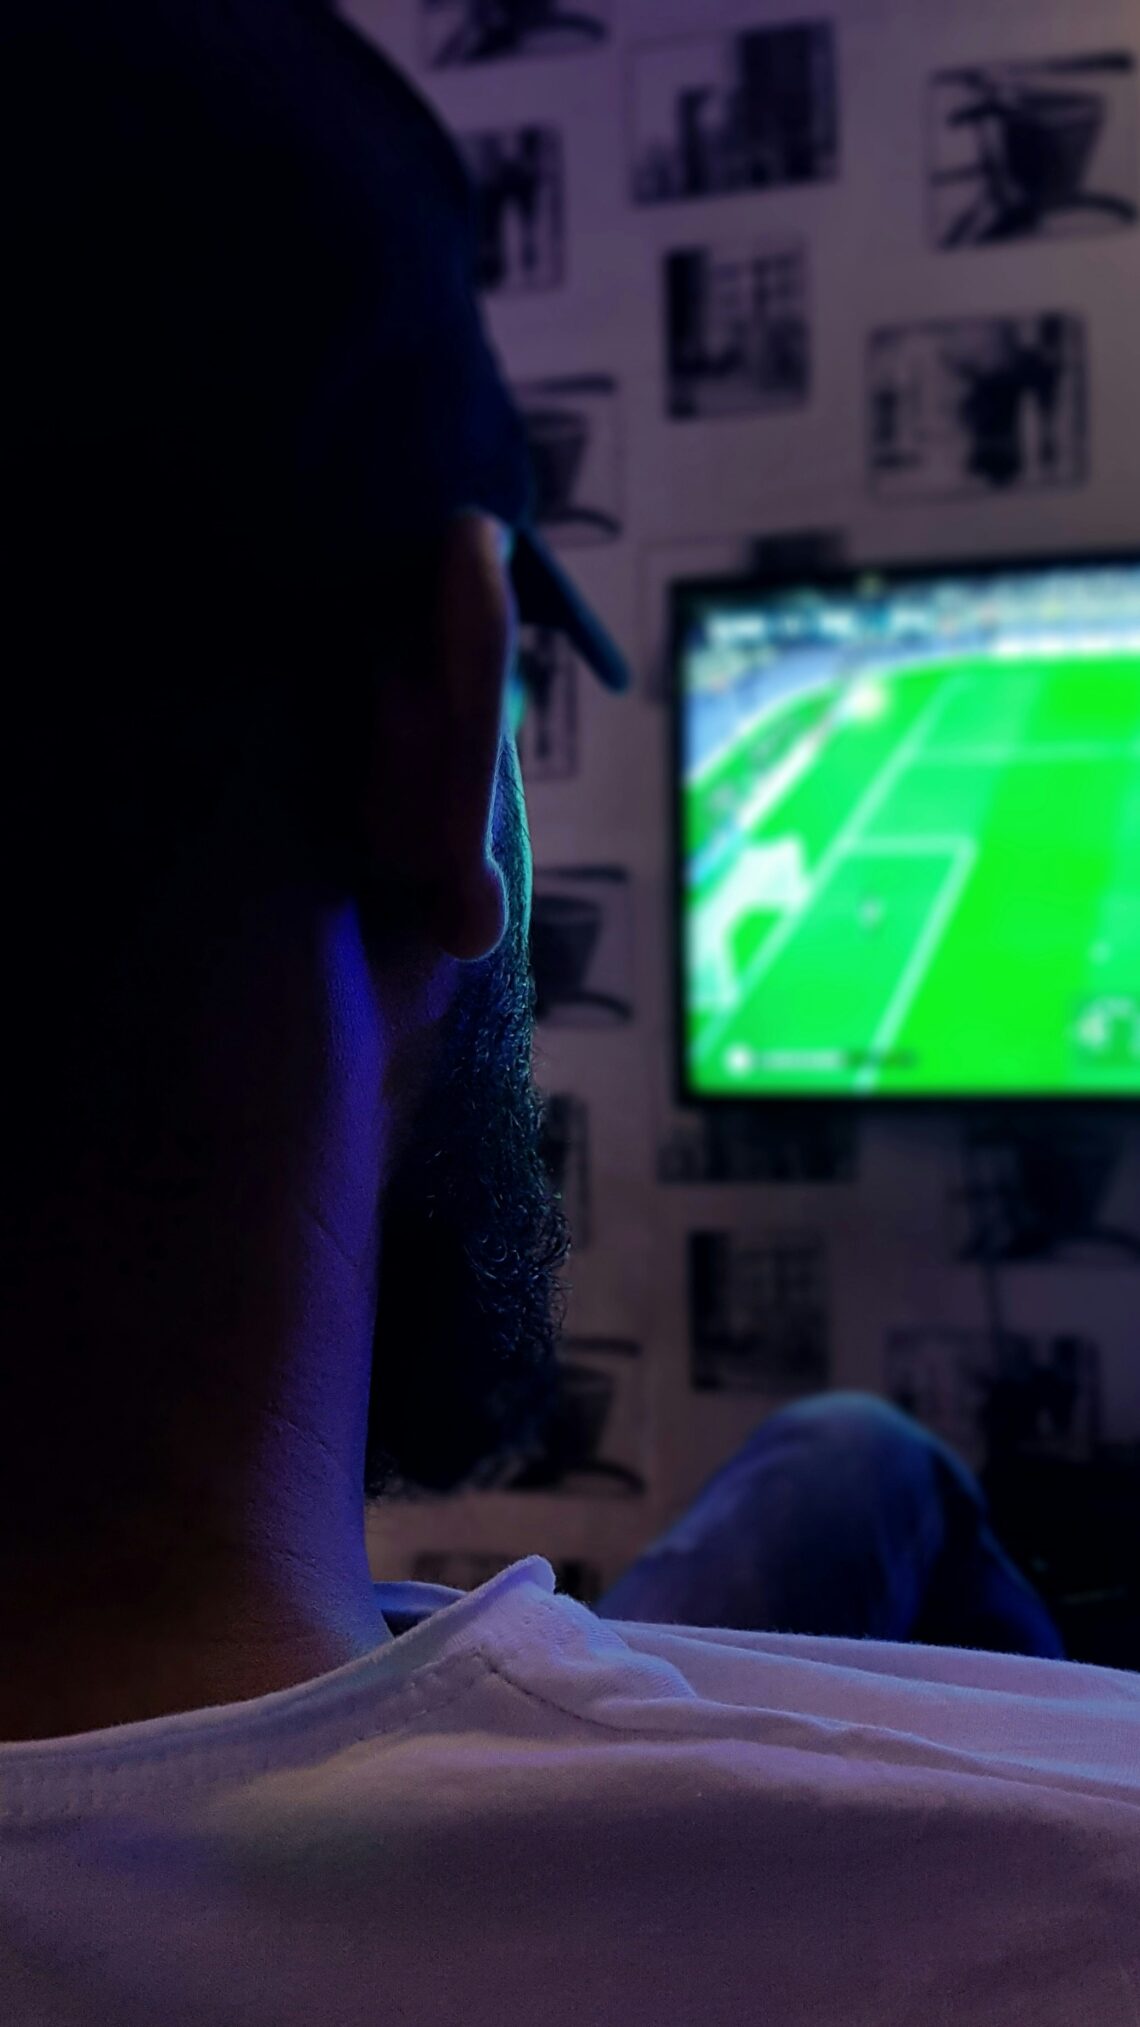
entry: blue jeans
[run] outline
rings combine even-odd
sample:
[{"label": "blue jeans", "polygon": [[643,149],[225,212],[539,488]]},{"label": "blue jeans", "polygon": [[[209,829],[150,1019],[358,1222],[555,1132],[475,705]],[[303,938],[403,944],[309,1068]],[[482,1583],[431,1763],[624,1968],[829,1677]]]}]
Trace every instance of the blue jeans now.
[{"label": "blue jeans", "polygon": [[907,1642],[1065,1659],[1064,1645],[1043,1601],[1005,1553],[989,1526],[987,1502],[977,1479],[946,1445],[906,1414],[870,1393],[840,1392],[809,1397],[771,1415],[703,1489],[682,1517],[648,1548],[593,1608],[604,1619]]}]

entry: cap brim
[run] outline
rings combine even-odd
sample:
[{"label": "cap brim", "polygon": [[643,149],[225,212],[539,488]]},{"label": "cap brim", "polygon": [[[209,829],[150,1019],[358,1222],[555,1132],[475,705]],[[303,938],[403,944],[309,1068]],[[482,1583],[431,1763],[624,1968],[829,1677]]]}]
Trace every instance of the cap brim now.
[{"label": "cap brim", "polygon": [[607,631],[585,602],[532,525],[516,529],[511,572],[520,619],[525,623],[548,627],[566,636],[582,659],[609,690],[623,694],[632,688],[630,668]]}]

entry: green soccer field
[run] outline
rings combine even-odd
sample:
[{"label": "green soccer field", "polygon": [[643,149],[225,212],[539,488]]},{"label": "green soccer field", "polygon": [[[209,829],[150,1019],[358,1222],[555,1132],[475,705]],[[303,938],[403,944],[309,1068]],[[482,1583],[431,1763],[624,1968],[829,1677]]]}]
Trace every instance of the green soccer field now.
[{"label": "green soccer field", "polygon": [[1140,654],[1087,657],[942,662],[826,683],[773,704],[730,745],[687,776],[683,797],[687,1054],[693,1089],[702,1094],[1140,1094]]}]

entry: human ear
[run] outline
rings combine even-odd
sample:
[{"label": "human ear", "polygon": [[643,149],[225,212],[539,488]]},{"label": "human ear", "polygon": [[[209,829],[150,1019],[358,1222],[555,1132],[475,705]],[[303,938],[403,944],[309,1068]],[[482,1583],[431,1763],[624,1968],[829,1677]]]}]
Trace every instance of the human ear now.
[{"label": "human ear", "polygon": [[399,666],[380,671],[371,723],[364,820],[371,870],[387,885],[400,910],[446,956],[470,961],[492,953],[506,932],[507,902],[502,876],[492,857],[491,822],[509,674],[514,649],[515,617],[507,570],[506,531],[492,517],[473,511],[455,516],[441,540],[431,599],[422,630],[423,652],[406,647]]}]

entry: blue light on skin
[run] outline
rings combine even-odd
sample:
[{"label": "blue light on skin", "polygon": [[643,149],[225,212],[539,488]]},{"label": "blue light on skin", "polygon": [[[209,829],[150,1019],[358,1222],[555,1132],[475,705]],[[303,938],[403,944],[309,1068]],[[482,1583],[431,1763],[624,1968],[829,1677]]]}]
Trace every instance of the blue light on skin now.
[{"label": "blue light on skin", "polygon": [[527,690],[519,669],[517,656],[513,659],[508,681],[506,707],[507,723],[512,738],[517,742],[524,721],[527,702]]},{"label": "blue light on skin", "polygon": [[[511,737],[516,743],[524,720],[527,701],[527,690],[521,672],[516,643],[512,656],[507,686],[506,707],[506,718]],[[504,562],[509,568],[513,555],[516,537],[513,530],[504,524],[500,524],[500,532]],[[517,611],[515,617],[517,631]]]},{"label": "blue light on skin", "polygon": [[[506,763],[506,775],[501,765],[499,794],[514,793],[520,808],[520,849],[524,865],[522,934],[529,937],[533,899],[533,863],[525,811],[525,794],[517,745],[528,702],[528,691],[522,672],[517,648],[518,612],[509,576],[507,590],[510,598],[512,645],[504,699],[503,728],[507,746],[500,760]],[[464,511],[476,513],[482,520],[490,519],[495,528],[504,565],[509,572],[516,540],[514,529],[476,507],[467,507]]]},{"label": "blue light on skin", "polygon": [[[524,719],[528,699],[526,686],[521,673],[517,649],[512,656],[507,686],[505,708],[505,723],[512,739],[517,741]],[[514,530],[507,523],[495,522],[504,563],[509,568],[513,555],[516,539]],[[485,510],[473,505],[460,510],[476,514],[483,519],[494,518],[487,515]]]}]

